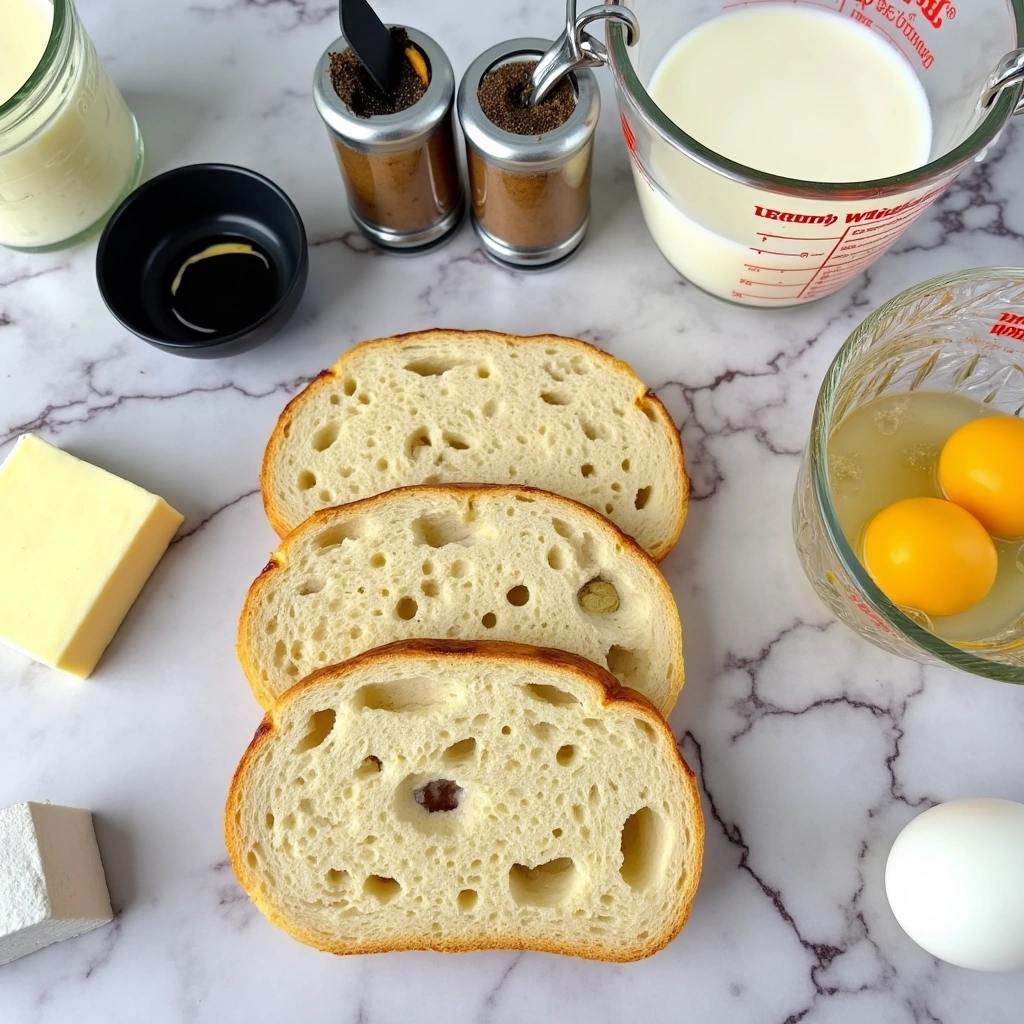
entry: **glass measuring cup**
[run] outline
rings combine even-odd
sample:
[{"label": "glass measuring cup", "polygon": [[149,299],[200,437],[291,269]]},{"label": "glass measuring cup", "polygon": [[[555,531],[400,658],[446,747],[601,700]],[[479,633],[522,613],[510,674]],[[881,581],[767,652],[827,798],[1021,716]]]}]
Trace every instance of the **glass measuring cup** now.
[{"label": "glass measuring cup", "polygon": [[[984,268],[942,276],[903,292],[869,316],[840,349],[826,375],[815,406],[809,443],[799,472],[793,507],[793,530],[798,554],[806,575],[820,598],[842,622],[879,647],[912,660],[949,665],[980,676],[1024,684],[1024,609],[1006,632],[985,641],[952,643],[942,640],[887,599],[872,581],[846,539],[834,505],[828,453],[830,439],[847,415],[874,398],[917,390],[958,394],[987,404],[1001,413],[1020,416],[1024,407],[1024,268]],[[1024,538],[1016,561],[1024,574]]]},{"label": "glass measuring cup", "polygon": [[[982,157],[1013,113],[1024,111],[1024,0],[791,0],[851,18],[885,37],[908,61],[926,90],[934,124],[931,162],[908,173],[872,181],[826,184],[774,176],[732,161],[701,145],[663,114],[645,90],[667,50],[701,23],[735,9],[773,0],[623,0],[640,22],[639,41],[629,47],[625,28],[611,21],[608,28],[609,53],[624,134],[631,154],[635,185],[648,228],[665,257],[686,279],[714,295],[746,305],[780,307],[806,303],[839,289],[879,257],[941,193],[971,160]],[[865,103],[884,102],[884,97],[865,96]]]}]

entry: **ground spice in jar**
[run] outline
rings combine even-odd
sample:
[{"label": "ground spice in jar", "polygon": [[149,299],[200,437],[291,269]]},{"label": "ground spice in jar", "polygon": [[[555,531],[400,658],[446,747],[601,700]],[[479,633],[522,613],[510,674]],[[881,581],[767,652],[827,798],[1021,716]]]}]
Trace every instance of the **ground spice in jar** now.
[{"label": "ground spice in jar", "polygon": [[[323,54],[314,89],[314,100],[327,126],[346,188],[352,214],[365,234],[383,247],[412,250],[438,241],[456,227],[462,211],[462,196],[451,111],[454,98],[454,78],[444,53],[424,34],[392,27],[392,37],[404,55],[399,83],[390,95],[379,89],[352,49]],[[387,116],[389,120],[377,127],[374,120]]]},{"label": "ground spice in jar", "polygon": [[[589,138],[577,153],[570,155],[561,166],[531,172],[529,162],[523,161],[521,172],[488,160],[470,144],[467,154],[473,208],[479,227],[494,239],[516,250],[553,250],[583,228],[589,215],[592,142]],[[564,126],[577,106],[577,93],[569,79],[563,79],[542,102],[531,108],[523,101],[523,92],[538,61],[520,61],[502,64],[482,77],[477,92],[478,103],[488,121],[504,131],[537,139]]]},{"label": "ground spice in jar", "polygon": [[440,125],[427,142],[405,151],[370,154],[350,148],[337,138],[333,139],[336,156],[348,185],[349,198],[353,212],[365,222],[397,232],[414,232],[426,229],[451,212],[461,200],[461,195],[452,122],[449,117]]},{"label": "ground spice in jar", "polygon": [[[396,26],[390,30],[395,47],[404,53],[399,83],[391,94],[384,93],[376,84],[351,47],[343,52],[330,53],[329,73],[337,95],[356,116],[364,118],[395,113],[405,110],[422,98],[429,83],[429,69],[418,50],[410,44],[406,30]],[[419,70],[414,63],[414,58],[422,66]]]},{"label": "ground spice in jar", "polygon": [[481,108],[490,121],[505,131],[521,135],[539,135],[559,127],[569,118],[576,106],[576,93],[567,79],[562,79],[540,103],[532,107],[526,105],[524,97],[537,61],[520,61],[501,65],[483,77],[478,88],[478,97]]}]

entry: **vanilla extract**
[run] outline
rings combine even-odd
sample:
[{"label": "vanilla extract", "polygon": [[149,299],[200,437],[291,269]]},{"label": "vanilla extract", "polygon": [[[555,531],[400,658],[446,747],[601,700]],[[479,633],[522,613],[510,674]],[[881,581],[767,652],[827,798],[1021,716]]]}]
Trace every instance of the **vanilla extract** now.
[{"label": "vanilla extract", "polygon": [[222,237],[198,242],[171,264],[174,275],[168,283],[165,295],[170,314],[183,326],[207,338],[224,337],[244,330],[257,322],[271,310],[277,298],[277,269],[271,257],[258,245],[247,239]]}]

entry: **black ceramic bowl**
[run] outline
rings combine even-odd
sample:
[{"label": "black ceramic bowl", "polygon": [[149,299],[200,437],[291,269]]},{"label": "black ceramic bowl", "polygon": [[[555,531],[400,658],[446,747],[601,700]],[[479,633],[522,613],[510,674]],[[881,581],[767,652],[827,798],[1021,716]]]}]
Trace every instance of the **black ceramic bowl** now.
[{"label": "black ceramic bowl", "polygon": [[[301,298],[308,275],[307,239],[300,214],[286,194],[268,179],[246,168],[222,164],[196,164],[173,169],[147,182],[126,198],[107,224],[99,242],[96,267],[99,290],[109,310],[122,325],[152,345],[167,352],[195,358],[216,358],[235,355],[260,345],[273,336],[293,314]],[[172,316],[167,297],[184,255],[210,241],[234,240],[252,243],[265,254],[274,267],[273,295],[260,297],[265,312],[246,326],[229,334],[203,335]]]}]

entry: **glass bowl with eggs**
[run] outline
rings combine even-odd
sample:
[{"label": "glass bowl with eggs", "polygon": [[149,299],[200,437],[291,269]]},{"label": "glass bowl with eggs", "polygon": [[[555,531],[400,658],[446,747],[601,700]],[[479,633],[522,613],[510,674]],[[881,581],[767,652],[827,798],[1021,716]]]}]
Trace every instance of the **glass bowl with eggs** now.
[{"label": "glass bowl with eggs", "polygon": [[982,268],[939,277],[903,292],[876,311],[844,343],[827,373],[816,402],[809,441],[799,473],[793,508],[793,527],[799,559],[815,591],[838,618],[867,639],[890,652],[922,662],[943,664],[993,679],[1024,684],[1024,268]]}]

